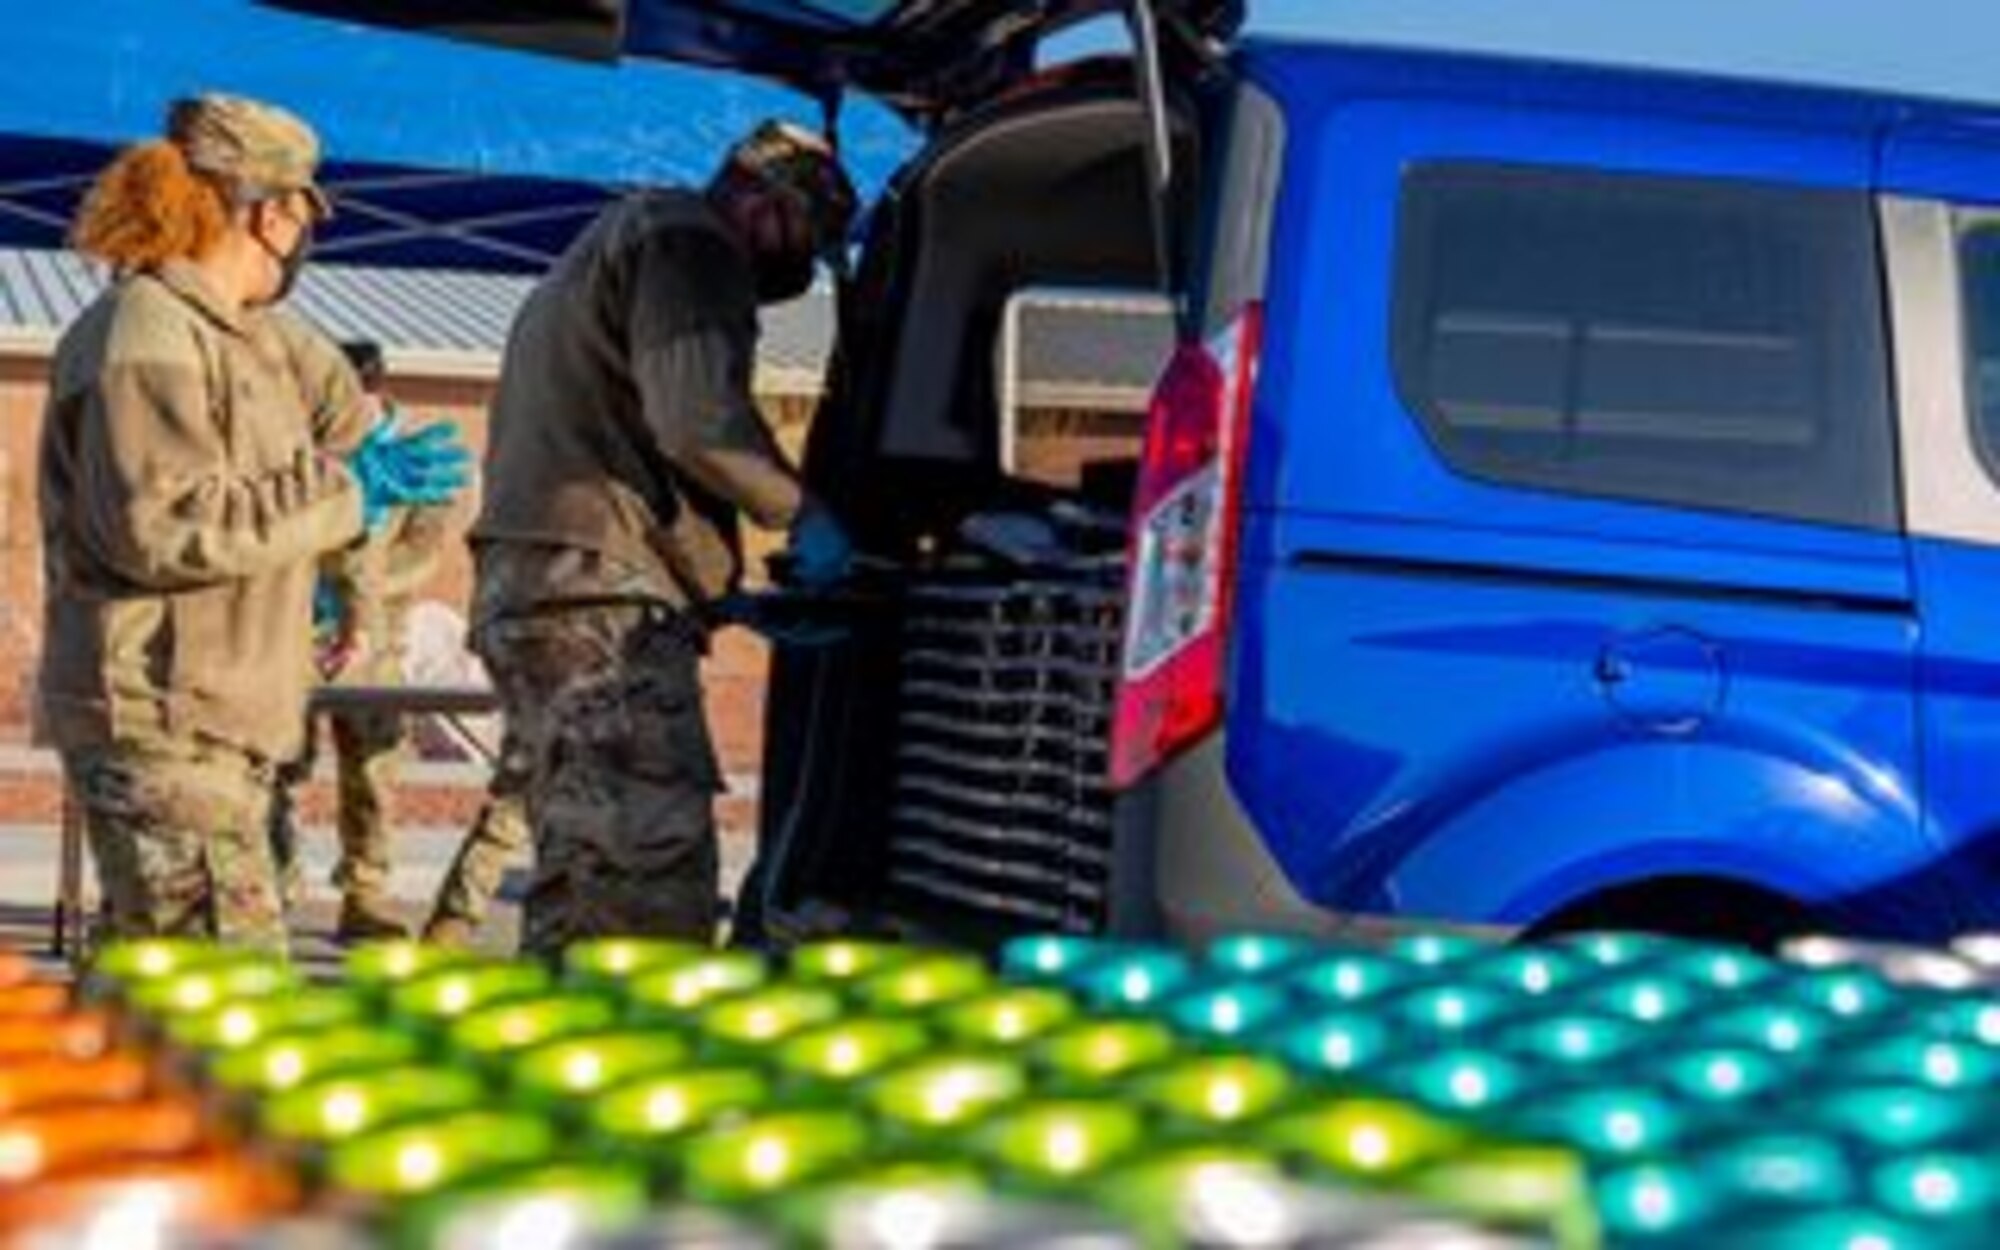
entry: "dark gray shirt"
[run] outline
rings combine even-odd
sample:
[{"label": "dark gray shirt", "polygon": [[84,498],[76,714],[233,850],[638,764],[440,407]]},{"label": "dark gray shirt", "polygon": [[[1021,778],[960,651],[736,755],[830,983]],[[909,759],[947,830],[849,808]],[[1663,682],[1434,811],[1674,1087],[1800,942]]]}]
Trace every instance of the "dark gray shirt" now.
[{"label": "dark gray shirt", "polygon": [[740,513],[769,528],[789,527],[802,504],[799,481],[755,407],[752,388],[758,322],[750,263],[704,198],[689,190],[640,193],[609,208],[530,294],[510,333],[492,416],[483,508],[471,536],[482,557],[477,618],[581,601],[655,599],[677,606],[702,603],[728,591],[740,570],[735,518]]}]

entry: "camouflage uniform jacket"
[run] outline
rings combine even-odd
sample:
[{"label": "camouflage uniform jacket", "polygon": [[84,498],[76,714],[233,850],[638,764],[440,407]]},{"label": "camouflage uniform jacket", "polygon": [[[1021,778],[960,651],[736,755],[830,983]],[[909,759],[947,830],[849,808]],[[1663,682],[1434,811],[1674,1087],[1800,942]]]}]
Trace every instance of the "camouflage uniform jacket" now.
[{"label": "camouflage uniform jacket", "polygon": [[269,760],[297,752],[312,667],[311,597],[321,555],[354,544],[362,532],[360,491],[337,458],[365,433],[368,410],[354,373],[331,343],[281,311],[227,309],[189,265],[171,263],[156,271],[125,276],[83,313],[57,347],[43,429],[39,477],[46,597],[37,722],[41,736],[63,750],[147,739],[210,740]]},{"label": "camouflage uniform jacket", "polygon": [[[755,408],[751,385],[758,328],[754,276],[747,258],[702,196],[688,191],[654,191],[615,203],[577,240],[530,295],[511,330],[492,416],[482,510],[470,537],[482,552],[480,616],[640,595],[676,607],[701,604],[727,590],[738,574],[737,513],[773,529],[789,527],[802,502],[798,480]],[[486,552],[501,545],[513,550],[504,586],[488,582]],[[587,574],[591,566],[607,570],[602,582]]]}]

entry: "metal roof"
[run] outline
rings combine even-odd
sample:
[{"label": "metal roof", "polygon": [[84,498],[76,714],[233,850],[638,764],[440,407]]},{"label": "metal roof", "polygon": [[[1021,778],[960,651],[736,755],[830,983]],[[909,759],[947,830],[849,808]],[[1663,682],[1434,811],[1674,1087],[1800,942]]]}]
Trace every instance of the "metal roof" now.
[{"label": "metal roof", "polygon": [[[366,338],[381,342],[394,370],[407,373],[480,379],[494,377],[513,315],[534,281],[526,276],[485,272],[370,267],[321,263],[307,268],[289,306],[335,339]],[[1030,406],[1135,406],[1142,402],[1171,343],[1171,323],[1155,305],[1144,301],[1049,292],[1024,297],[1021,319],[1023,401]],[[33,355],[51,350],[61,331],[103,288],[102,270],[71,252],[0,248],[0,348]],[[818,392],[833,336],[832,300],[817,290],[802,300],[765,310],[759,356],[760,388],[785,395]]]},{"label": "metal roof", "polygon": [[[323,264],[306,269],[289,306],[335,339],[368,338],[381,342],[397,368],[411,371],[477,377],[492,375],[513,314],[533,281],[518,275],[479,272],[360,267]],[[51,351],[62,330],[101,291],[107,280],[103,269],[72,252],[0,248],[0,347],[30,353]]]}]

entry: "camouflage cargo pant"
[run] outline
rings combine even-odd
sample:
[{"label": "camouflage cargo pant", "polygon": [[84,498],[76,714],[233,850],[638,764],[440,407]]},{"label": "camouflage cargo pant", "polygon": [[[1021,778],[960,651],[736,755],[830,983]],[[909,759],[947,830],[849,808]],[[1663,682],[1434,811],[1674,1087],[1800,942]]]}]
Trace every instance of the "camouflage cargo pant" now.
[{"label": "camouflage cargo pant", "polygon": [[532,770],[532,755],[510,724],[504,731],[496,767],[488,786],[487,798],[440,885],[433,908],[431,923],[459,922],[475,930],[483,920],[507,867],[525,854],[530,840],[525,798]]},{"label": "camouflage cargo pant", "polygon": [[231,748],[186,742],[119,743],[63,753],[67,780],[82,811],[104,898],[109,937],[194,936],[283,951],[288,938],[269,839],[269,814],[276,773],[269,765]]},{"label": "camouflage cargo pant", "polygon": [[[391,870],[386,804],[393,789],[402,742],[401,720],[393,714],[346,713],[329,717],[336,762],[337,807],[336,821],[341,854],[332,881],[352,902],[387,905]],[[308,782],[317,762],[317,736],[309,730],[302,757],[280,766],[271,826],[271,839],[286,903],[296,904],[299,892],[299,837],[295,809],[295,788]]]},{"label": "camouflage cargo pant", "polygon": [[577,939],[616,935],[651,935],[712,940],[717,919],[718,855],[712,804],[722,779],[703,713],[698,648],[672,616],[654,608],[606,607],[553,612],[498,621],[479,630],[473,642],[496,684],[508,726],[527,755],[526,807],[535,855],[520,941],[526,953],[551,955]]}]

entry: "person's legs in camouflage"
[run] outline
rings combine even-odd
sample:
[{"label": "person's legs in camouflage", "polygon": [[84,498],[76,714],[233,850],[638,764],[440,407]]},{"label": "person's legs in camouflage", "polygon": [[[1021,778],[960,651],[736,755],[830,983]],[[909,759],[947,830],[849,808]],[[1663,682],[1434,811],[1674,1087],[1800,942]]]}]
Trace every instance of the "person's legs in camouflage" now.
[{"label": "person's legs in camouflage", "polygon": [[482,632],[481,649],[513,726],[533,755],[526,802],[536,855],[523,920],[522,951],[547,956],[578,940],[600,936],[643,935],[712,940],[717,919],[718,857],[713,808],[721,777],[703,713],[697,649],[682,630],[656,612],[620,609],[565,612],[498,624]]},{"label": "person's legs in camouflage", "polygon": [[331,717],[337,776],[337,825],[341,855],[332,878],[343,896],[335,935],[345,941],[408,936],[408,929],[395,914],[390,891],[389,829],[386,810],[401,745],[401,722],[396,715],[376,713],[348,713]]},{"label": "person's legs in camouflage", "polygon": [[239,752],[200,743],[116,744],[65,753],[64,768],[84,817],[105,900],[108,937],[181,936],[212,938],[233,944],[286,951],[287,935],[271,844],[272,768]]},{"label": "person's legs in camouflage", "polygon": [[525,797],[531,757],[512,728],[504,730],[499,759],[488,787],[487,796],[439,888],[422,936],[426,942],[457,946],[471,945],[508,866],[525,855],[529,842]]},{"label": "person's legs in camouflage", "polygon": [[297,809],[297,790],[309,781],[316,764],[317,744],[316,727],[309,718],[304,745],[298,758],[276,765],[270,812],[269,839],[281,899],[288,913],[295,913],[303,902],[304,888]]}]

